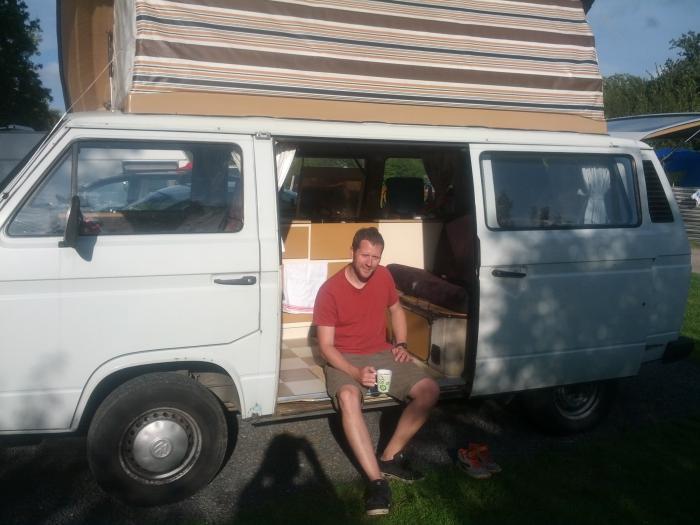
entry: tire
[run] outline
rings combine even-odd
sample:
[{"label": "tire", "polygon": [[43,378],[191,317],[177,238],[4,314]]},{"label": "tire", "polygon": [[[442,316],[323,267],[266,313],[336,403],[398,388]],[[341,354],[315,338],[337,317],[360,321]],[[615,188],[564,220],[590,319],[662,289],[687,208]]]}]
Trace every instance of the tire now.
[{"label": "tire", "polygon": [[582,432],[592,429],[608,415],[616,396],[617,388],[617,380],[602,381],[561,386],[524,393],[521,398],[528,415],[538,427],[548,432],[556,434],[570,434]]},{"label": "tire", "polygon": [[228,429],[223,410],[217,398],[205,387],[181,374],[171,373],[154,373],[135,378],[118,387],[100,405],[90,424],[87,441],[87,454],[90,467],[99,485],[108,493],[129,504],[143,506],[159,505],[181,500],[191,495],[210,482],[222,465],[228,442]]}]

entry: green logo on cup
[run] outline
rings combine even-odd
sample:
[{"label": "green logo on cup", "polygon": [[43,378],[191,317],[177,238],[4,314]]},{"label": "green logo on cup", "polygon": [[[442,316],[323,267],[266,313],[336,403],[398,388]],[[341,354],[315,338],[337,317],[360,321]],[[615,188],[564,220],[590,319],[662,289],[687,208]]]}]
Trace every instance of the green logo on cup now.
[{"label": "green logo on cup", "polygon": [[390,390],[392,371],[387,369],[378,369],[377,372],[377,390],[381,393],[387,394]]}]

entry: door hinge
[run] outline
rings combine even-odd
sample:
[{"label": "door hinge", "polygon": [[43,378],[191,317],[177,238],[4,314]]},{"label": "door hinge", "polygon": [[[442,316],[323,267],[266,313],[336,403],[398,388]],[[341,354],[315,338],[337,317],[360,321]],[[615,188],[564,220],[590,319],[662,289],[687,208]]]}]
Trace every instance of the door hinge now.
[{"label": "door hinge", "polygon": [[255,133],[255,138],[259,140],[270,140],[271,138],[271,133],[269,132],[259,131]]}]

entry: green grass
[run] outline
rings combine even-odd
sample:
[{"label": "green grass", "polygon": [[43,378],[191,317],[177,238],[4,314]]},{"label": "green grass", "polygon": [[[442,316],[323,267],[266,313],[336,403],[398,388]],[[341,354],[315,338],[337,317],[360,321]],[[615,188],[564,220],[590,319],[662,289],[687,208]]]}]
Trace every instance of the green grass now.
[{"label": "green grass", "polygon": [[501,462],[505,470],[488,480],[473,480],[454,467],[444,468],[430,473],[426,480],[412,485],[392,484],[394,503],[391,514],[385,517],[367,518],[363,515],[363,496],[360,484],[336,486],[336,492],[318,489],[308,489],[300,494],[277,497],[258,507],[249,505],[237,516],[236,523],[255,524],[271,523],[298,524],[324,523],[337,525],[342,523],[415,524],[568,524],[696,524],[700,515],[700,503],[697,497],[697,482],[700,477],[700,417],[676,422],[668,422],[622,434],[602,442],[589,443],[572,450],[542,453]]},{"label": "green grass", "polygon": [[682,334],[693,339],[695,343],[694,349],[691,357],[696,360],[700,361],[700,274],[691,274],[691,283],[684,321],[682,329]]}]

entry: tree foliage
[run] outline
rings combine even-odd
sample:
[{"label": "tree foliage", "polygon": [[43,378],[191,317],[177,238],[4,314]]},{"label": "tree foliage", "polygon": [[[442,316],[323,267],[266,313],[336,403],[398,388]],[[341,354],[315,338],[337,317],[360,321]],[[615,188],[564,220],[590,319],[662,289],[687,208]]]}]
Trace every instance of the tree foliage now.
[{"label": "tree foliage", "polygon": [[49,90],[44,88],[39,77],[40,65],[32,63],[32,57],[37,51],[41,36],[41,31],[38,19],[31,20],[25,2],[20,0],[0,0],[0,126],[11,124],[25,125],[40,130],[47,129],[55,117],[49,110],[49,103],[52,99]]},{"label": "tree foliage", "polygon": [[647,79],[627,74],[619,74],[604,78],[603,84],[605,113],[607,118],[653,113],[696,112],[700,111],[700,34],[690,31],[671,41],[671,50],[677,50],[679,57],[667,59],[663,65],[658,67],[655,75]]}]

